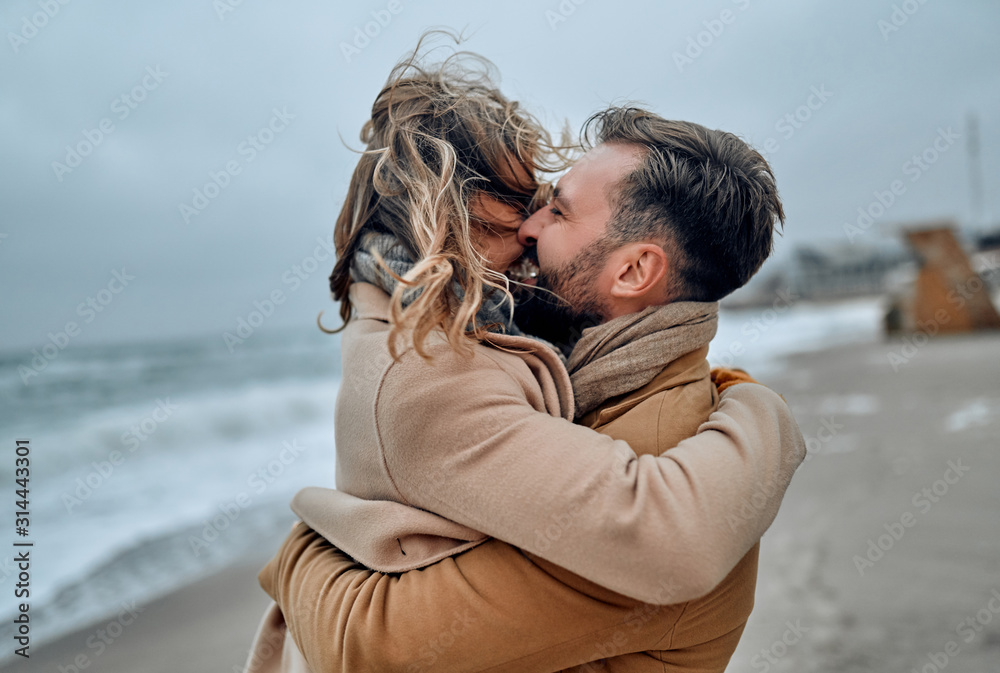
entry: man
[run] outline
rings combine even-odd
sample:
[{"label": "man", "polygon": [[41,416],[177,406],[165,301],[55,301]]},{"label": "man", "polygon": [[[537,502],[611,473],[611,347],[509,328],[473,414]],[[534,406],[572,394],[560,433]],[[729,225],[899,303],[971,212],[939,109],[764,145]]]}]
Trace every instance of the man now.
[{"label": "man", "polygon": [[[637,455],[607,480],[629,473],[631,463],[658,456],[672,455],[681,469],[665,490],[650,482],[637,482],[632,507],[608,528],[623,531],[616,553],[623,559],[645,560],[632,522],[664,507],[682,514],[672,519],[680,548],[663,566],[658,585],[641,587],[616,576],[601,586],[552,563],[557,558],[583,575],[591,569],[587,561],[555,553],[586,524],[564,512],[536,530],[539,539],[523,552],[494,540],[400,576],[380,576],[347,559],[317,534],[300,524],[261,576],[261,583],[281,607],[257,638],[258,660],[273,665],[261,646],[269,633],[281,636],[282,618],[315,673],[331,670],[553,670],[597,662],[615,671],[672,670],[724,671],[753,605],[759,535],[770,523],[794,469],[805,456],[800,437],[760,478],[749,512],[728,497],[743,487],[746,472],[760,469],[772,447],[749,447],[702,462],[692,437],[720,405],[705,357],[717,320],[717,300],[744,284],[770,255],[774,223],[784,218],[770,170],[761,156],[732,135],[681,122],[671,122],[635,108],[613,108],[594,117],[589,126],[598,142],[559,182],[550,204],[530,217],[519,230],[521,243],[536,245],[541,283],[564,299],[575,316],[592,320],[568,359],[578,422],[629,444]],[[325,494],[311,489],[296,501],[296,512],[319,530],[337,526],[320,503]],[[704,581],[696,590],[672,581],[681,567],[705,569]],[[303,663],[289,642],[284,644],[285,671]],[[687,521],[700,520],[704,530],[684,530]],[[713,543],[695,549],[694,542],[702,538]],[[696,519],[709,510],[716,520]]]}]

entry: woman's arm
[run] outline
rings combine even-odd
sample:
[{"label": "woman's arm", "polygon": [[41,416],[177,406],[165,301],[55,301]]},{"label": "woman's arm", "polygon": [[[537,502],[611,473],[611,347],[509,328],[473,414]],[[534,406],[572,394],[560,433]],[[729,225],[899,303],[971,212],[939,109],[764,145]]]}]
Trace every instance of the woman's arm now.
[{"label": "woman's arm", "polygon": [[[400,366],[386,375],[377,403],[376,416],[385,464],[405,501],[538,555],[596,583],[647,603],[670,604],[700,597],[721,581],[771,524],[794,471],[805,456],[804,438],[781,397],[761,385],[743,384],[724,392],[718,410],[689,438],[661,456],[637,456],[627,444],[533,409],[518,383],[501,368],[466,364],[454,366],[449,377],[420,376],[421,367]],[[440,413],[429,413],[429,399]]]}]

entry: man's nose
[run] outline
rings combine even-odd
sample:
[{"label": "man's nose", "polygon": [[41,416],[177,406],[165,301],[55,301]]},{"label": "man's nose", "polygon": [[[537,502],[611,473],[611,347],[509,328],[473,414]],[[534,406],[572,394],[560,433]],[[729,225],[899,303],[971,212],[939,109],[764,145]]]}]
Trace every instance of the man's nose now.
[{"label": "man's nose", "polygon": [[536,245],[540,232],[544,225],[545,216],[550,212],[548,208],[543,207],[533,214],[522,223],[518,231],[518,241],[523,246],[532,246]]}]

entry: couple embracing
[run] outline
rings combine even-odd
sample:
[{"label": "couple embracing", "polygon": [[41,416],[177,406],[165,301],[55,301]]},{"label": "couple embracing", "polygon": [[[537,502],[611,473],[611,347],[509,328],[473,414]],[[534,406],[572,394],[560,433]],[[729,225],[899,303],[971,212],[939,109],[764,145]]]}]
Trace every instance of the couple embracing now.
[{"label": "couple embracing", "polygon": [[[718,322],[718,300],[746,283],[771,253],[774,229],[784,218],[772,171],[761,155],[735,136],[633,107],[612,107],[594,115],[582,129],[579,158],[554,143],[538,122],[497,90],[482,59],[466,54],[428,65],[418,51],[394,69],[361,133],[365,147],[334,230],[338,259],[329,280],[343,320],[343,377],[336,403],[336,482],[303,489],[291,504],[300,521],[258,579],[274,601],[256,635],[246,670],[264,671],[724,671],[753,608],[759,544],[805,451],[802,435],[782,398],[741,372],[710,369],[706,356]],[[562,172],[553,189],[542,178]]]}]

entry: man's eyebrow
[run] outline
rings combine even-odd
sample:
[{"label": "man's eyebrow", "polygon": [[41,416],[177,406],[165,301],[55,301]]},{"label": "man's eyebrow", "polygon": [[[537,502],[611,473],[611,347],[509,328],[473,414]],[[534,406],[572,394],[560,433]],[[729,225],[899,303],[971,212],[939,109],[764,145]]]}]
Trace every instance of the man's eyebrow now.
[{"label": "man's eyebrow", "polygon": [[553,193],[552,200],[554,202],[558,200],[563,210],[570,211],[569,203],[566,198],[564,191],[559,186],[555,186]]}]

